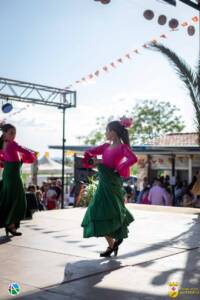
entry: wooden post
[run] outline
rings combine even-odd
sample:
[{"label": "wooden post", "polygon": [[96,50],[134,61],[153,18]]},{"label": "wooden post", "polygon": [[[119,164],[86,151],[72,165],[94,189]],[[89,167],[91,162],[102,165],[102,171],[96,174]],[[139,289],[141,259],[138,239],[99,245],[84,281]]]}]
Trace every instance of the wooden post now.
[{"label": "wooden post", "polygon": [[172,175],[173,179],[172,190],[173,200],[173,204],[172,204],[174,207],[175,203],[175,158],[176,158],[175,154],[172,154]]},{"label": "wooden post", "polygon": [[188,184],[191,183],[192,179],[192,157],[193,156],[189,155],[188,160]]},{"label": "wooden post", "polygon": [[35,160],[35,161],[31,166],[32,179],[32,183],[35,185],[37,185],[37,181],[38,169],[38,159]]}]

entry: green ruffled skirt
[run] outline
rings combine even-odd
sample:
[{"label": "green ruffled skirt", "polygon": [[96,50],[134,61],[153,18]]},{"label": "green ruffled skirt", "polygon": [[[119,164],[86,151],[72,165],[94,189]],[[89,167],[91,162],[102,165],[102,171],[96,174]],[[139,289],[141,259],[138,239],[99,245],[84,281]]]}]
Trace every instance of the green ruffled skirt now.
[{"label": "green ruffled skirt", "polygon": [[122,180],[120,176],[111,169],[107,168],[102,164],[98,164],[99,178],[99,183],[96,192],[87,209],[86,213],[84,217],[81,225],[83,228],[83,234],[84,238],[95,237],[108,236],[112,237],[116,239],[122,239],[128,237],[128,225],[135,219],[132,215],[127,209],[124,204],[124,194],[122,184]]},{"label": "green ruffled skirt", "polygon": [[21,177],[21,162],[5,162],[4,165],[3,175],[3,179],[0,185],[0,227],[4,227],[10,224],[15,224],[16,228],[19,227],[20,221],[24,218],[26,210],[26,203],[25,194]]}]

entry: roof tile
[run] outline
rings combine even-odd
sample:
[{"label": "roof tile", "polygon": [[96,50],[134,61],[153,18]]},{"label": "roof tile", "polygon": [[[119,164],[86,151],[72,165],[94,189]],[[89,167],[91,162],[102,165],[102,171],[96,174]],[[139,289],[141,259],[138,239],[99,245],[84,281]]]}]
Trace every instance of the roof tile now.
[{"label": "roof tile", "polygon": [[198,146],[198,133],[192,132],[194,133],[171,133],[161,137],[151,140],[149,144],[151,145],[166,146]]}]

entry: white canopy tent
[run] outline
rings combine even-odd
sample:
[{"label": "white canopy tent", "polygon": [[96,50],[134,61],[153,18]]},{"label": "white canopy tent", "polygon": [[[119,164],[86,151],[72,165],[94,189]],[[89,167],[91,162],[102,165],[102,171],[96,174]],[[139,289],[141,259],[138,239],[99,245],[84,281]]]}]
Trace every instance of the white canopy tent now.
[{"label": "white canopy tent", "polygon": [[[59,175],[61,176],[62,172],[62,164],[59,163],[50,158],[46,155],[45,155],[40,159],[38,161],[38,174],[41,174],[50,176]],[[22,168],[22,172],[26,174],[31,174],[31,165],[27,164],[24,164]],[[65,174],[73,174],[73,167],[65,166]]]}]

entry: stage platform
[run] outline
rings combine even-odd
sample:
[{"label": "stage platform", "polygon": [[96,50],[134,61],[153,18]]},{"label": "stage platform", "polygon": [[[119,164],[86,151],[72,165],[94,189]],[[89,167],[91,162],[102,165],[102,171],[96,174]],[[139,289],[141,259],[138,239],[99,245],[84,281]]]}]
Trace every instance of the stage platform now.
[{"label": "stage platform", "polygon": [[[106,241],[102,238],[83,239],[80,224],[86,208],[69,208],[62,210],[47,211],[35,213],[32,220],[23,221],[20,229],[24,234],[20,237],[6,238],[4,231],[0,228],[0,300],[13,299],[42,300],[108,300],[112,299],[119,300],[161,300],[170,299],[168,293],[172,288],[172,284],[181,292],[177,299],[190,300],[200,299],[200,209],[159,207],[135,204],[128,204],[127,206],[135,217],[135,221],[131,224],[129,237],[120,247],[118,256],[107,259],[99,257],[99,253],[107,248]],[[15,296],[9,295],[8,288],[12,282],[17,282],[21,289],[19,294]]]}]

